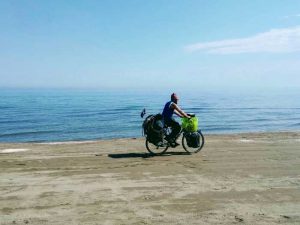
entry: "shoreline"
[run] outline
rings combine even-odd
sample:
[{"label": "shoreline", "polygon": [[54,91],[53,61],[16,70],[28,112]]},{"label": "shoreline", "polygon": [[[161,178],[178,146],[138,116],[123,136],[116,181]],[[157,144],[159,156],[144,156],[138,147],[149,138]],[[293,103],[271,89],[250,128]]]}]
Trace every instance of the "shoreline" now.
[{"label": "shoreline", "polygon": [[[128,140],[143,139],[146,137],[142,136],[137,136],[139,137],[131,137],[111,138],[92,139],[82,140],[78,140],[58,141],[40,141],[34,142],[36,141],[28,142],[0,142],[0,146],[3,144],[37,144],[52,145],[73,144],[74,144],[95,143],[104,141],[123,140],[123,139]],[[234,136],[253,135],[257,135],[278,134],[285,134],[289,135],[296,134],[300,134],[300,130],[283,130],[281,131],[260,131],[246,132],[226,133],[203,133],[205,137],[208,136],[217,136],[215,137],[222,136]]]}]

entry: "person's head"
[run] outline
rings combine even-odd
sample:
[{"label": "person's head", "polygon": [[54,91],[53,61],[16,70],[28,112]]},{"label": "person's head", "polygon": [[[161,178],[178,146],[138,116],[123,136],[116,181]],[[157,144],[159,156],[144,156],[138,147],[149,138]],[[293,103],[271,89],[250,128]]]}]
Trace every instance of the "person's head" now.
[{"label": "person's head", "polygon": [[176,105],[179,99],[177,95],[175,94],[177,93],[172,93],[171,97],[171,101],[175,103]]}]

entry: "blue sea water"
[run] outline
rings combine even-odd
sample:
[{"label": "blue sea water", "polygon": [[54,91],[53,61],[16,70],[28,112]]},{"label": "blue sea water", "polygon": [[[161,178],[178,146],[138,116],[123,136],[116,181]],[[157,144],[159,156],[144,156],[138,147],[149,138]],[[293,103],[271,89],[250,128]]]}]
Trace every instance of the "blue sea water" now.
[{"label": "blue sea water", "polygon": [[[42,142],[103,139],[127,137],[141,137],[141,120],[140,115],[141,109],[146,108],[148,113],[152,114],[161,112],[165,103],[169,100],[170,93],[166,91],[134,90],[113,91],[109,90],[37,90],[15,89],[1,89],[0,94],[0,142]],[[268,91],[230,91],[226,90],[206,91],[179,91],[180,100],[179,105],[187,112],[196,113],[199,119],[199,125],[204,134],[213,133],[230,133],[276,131],[300,131],[300,91],[283,89]]]}]

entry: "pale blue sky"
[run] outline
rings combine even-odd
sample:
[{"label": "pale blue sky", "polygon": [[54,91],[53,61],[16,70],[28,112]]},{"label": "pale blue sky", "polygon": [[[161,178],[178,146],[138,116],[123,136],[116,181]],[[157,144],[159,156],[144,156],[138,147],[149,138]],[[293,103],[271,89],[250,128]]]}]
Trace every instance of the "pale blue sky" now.
[{"label": "pale blue sky", "polygon": [[91,1],[37,0],[0,0],[0,87],[32,87],[112,88],[150,88],[154,87],[177,88],[187,87],[194,88],[235,87],[300,87],[300,0],[231,0],[207,1],[155,0],[148,1],[136,0]]}]

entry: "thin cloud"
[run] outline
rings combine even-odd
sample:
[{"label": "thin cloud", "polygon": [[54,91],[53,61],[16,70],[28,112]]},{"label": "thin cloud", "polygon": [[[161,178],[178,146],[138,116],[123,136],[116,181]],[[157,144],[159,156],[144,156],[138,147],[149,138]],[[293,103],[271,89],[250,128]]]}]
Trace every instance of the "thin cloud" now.
[{"label": "thin cloud", "polygon": [[259,53],[263,52],[268,53],[285,53],[296,52],[300,51],[300,26],[296,27],[281,29],[273,29],[269,31],[257,34],[253,36],[247,38],[233,39],[223,40],[211,42],[202,42],[189,45],[185,46],[185,50],[189,52],[196,52],[196,51],[209,53],[216,54],[226,54],[249,53]]},{"label": "thin cloud", "polygon": [[298,17],[300,17],[300,14],[294,14],[296,15],[292,15],[284,16],[285,19],[293,18]]}]

